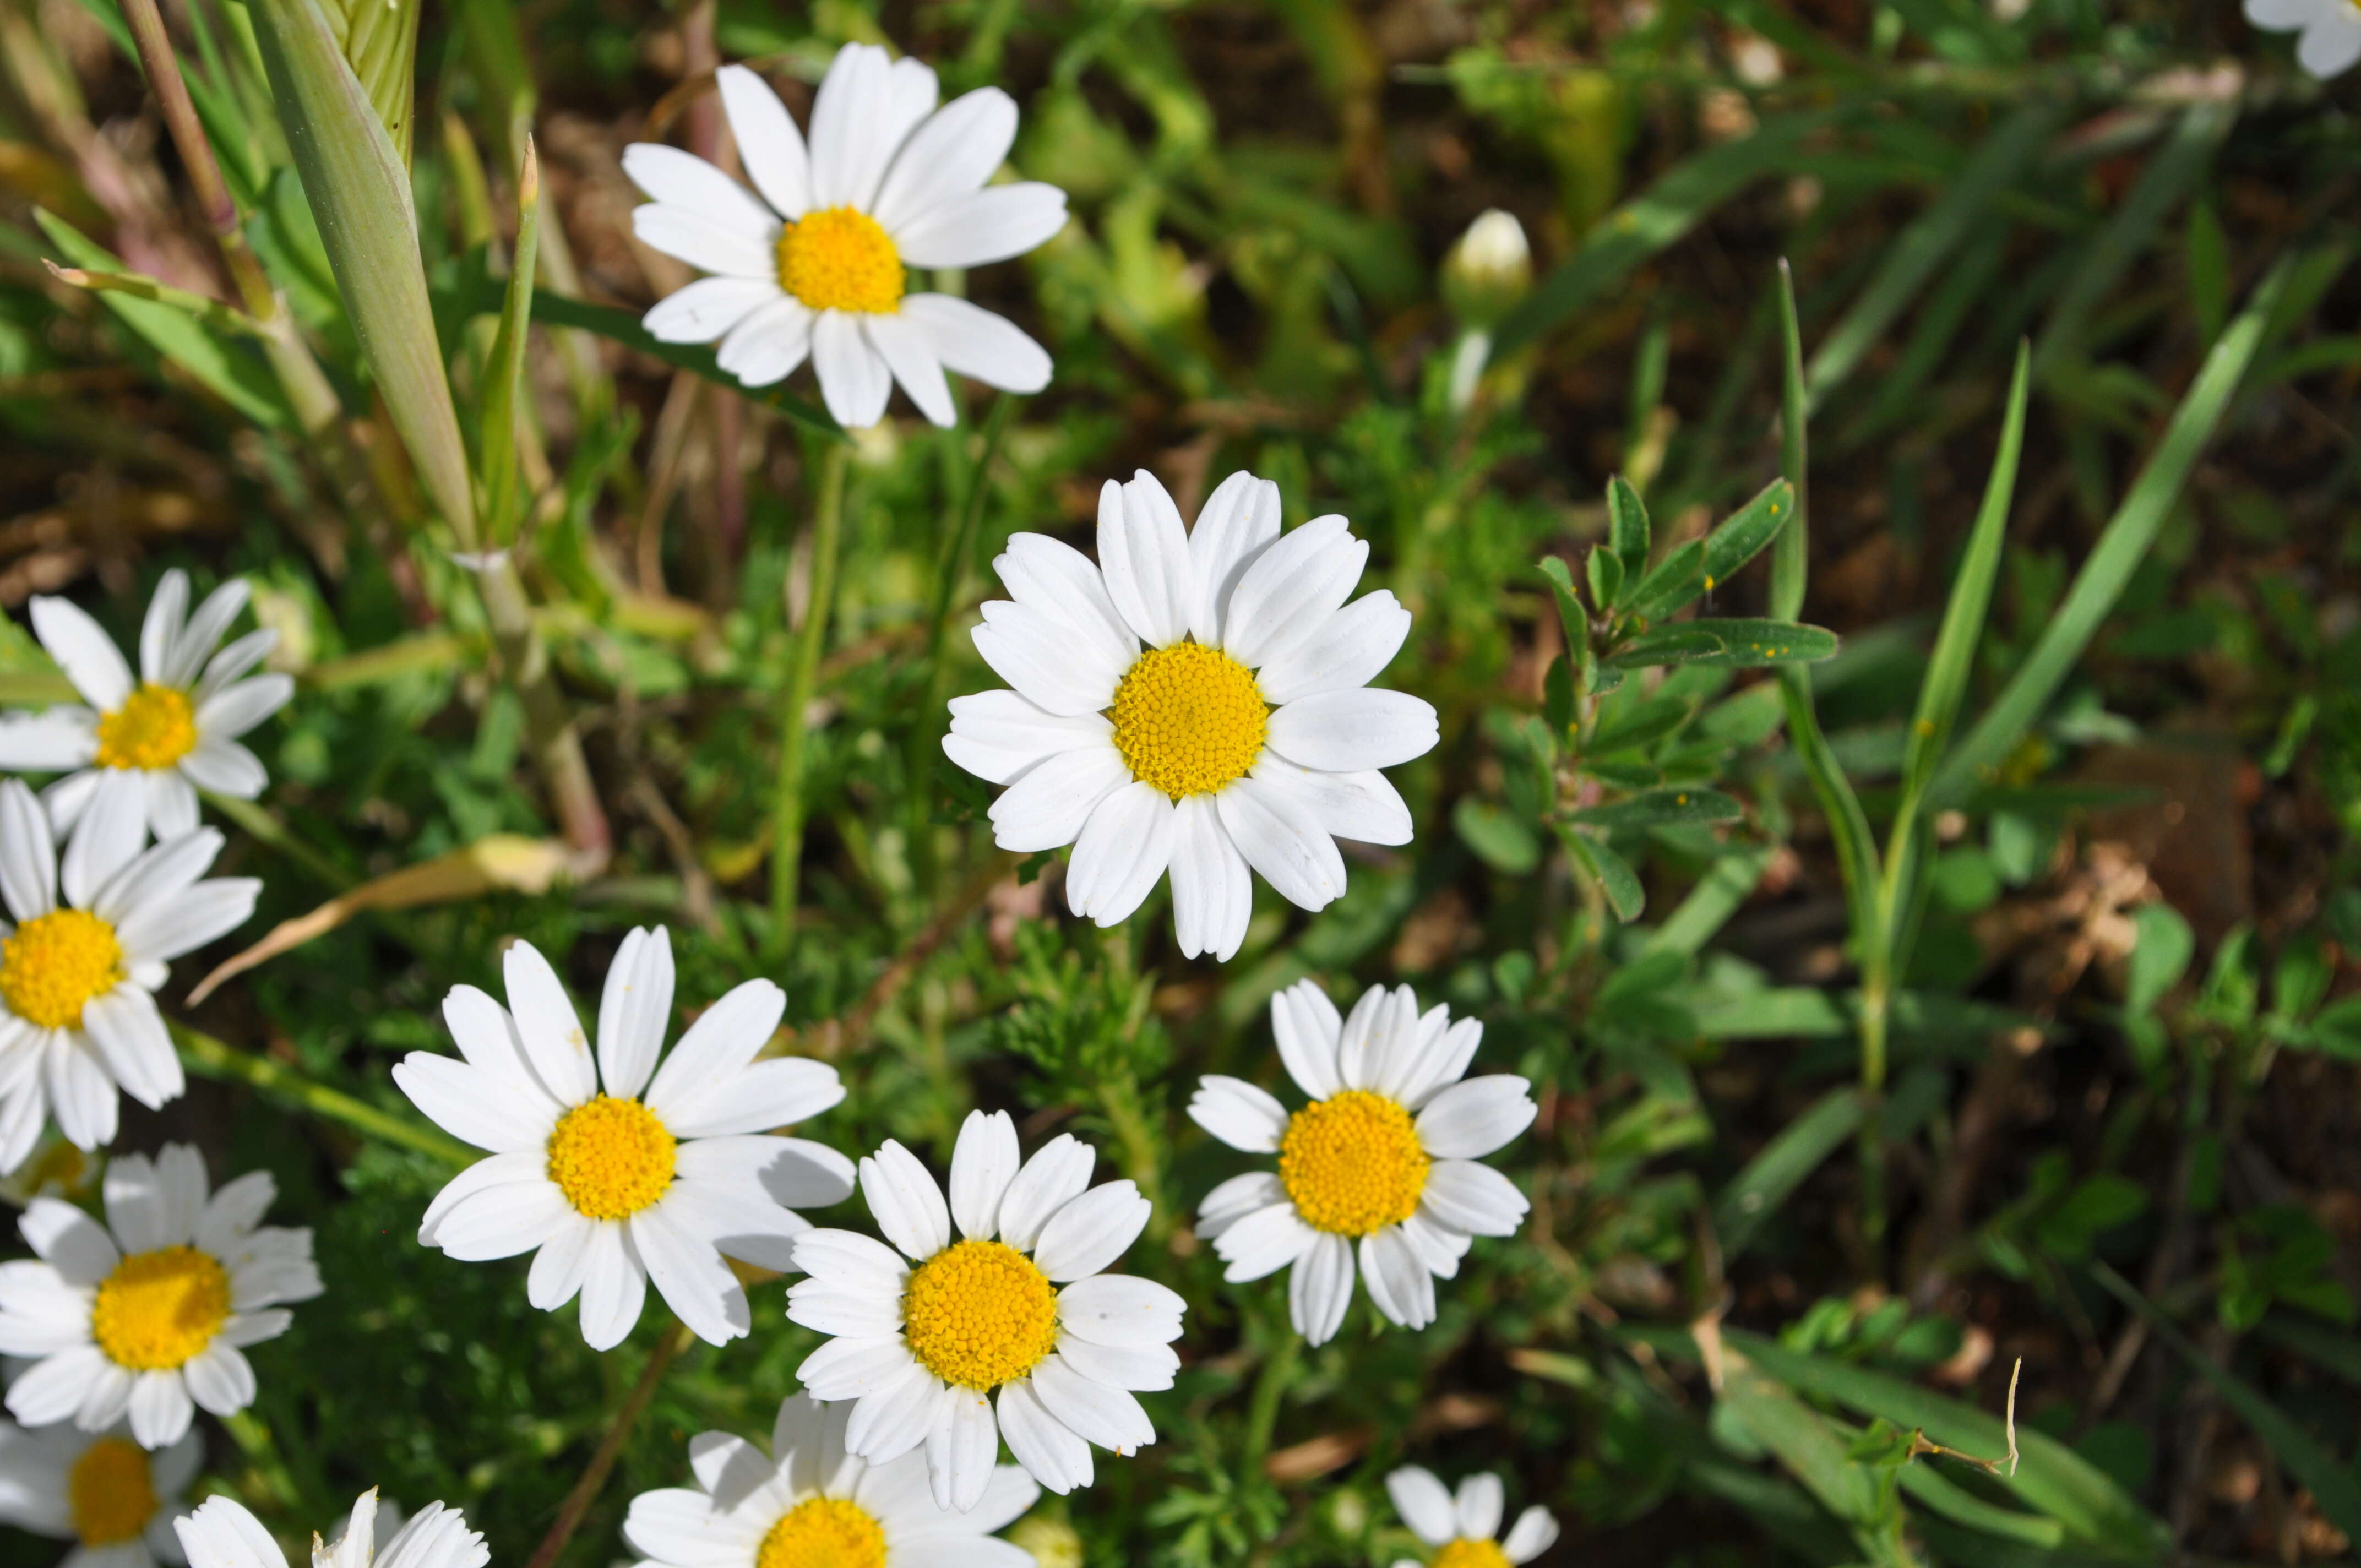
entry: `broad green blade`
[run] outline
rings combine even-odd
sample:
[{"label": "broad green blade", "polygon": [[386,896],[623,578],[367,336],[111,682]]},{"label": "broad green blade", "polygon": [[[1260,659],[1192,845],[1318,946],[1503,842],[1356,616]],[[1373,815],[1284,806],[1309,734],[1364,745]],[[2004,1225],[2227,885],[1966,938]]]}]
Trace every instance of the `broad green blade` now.
[{"label": "broad green blade", "polygon": [[2254,291],[2246,308],[2210,351],[2148,463],[2106,526],[2060,606],[1995,702],[1938,771],[1926,793],[1929,811],[1957,806],[1981,781],[1988,780],[2036,721],[2091,641],[2161,528],[2259,348],[2293,263],[2282,260]]},{"label": "broad green blade", "polygon": [[478,536],[468,466],[429,304],[406,164],[314,0],[253,0],[257,30],[283,126],[349,318],[393,421],[428,495],[466,548],[473,549]]}]

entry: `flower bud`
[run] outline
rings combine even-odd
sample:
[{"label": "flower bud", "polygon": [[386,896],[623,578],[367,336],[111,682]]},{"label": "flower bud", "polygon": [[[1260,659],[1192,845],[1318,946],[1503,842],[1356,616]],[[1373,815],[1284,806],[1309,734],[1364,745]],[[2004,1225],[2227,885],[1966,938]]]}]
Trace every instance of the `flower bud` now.
[{"label": "flower bud", "polygon": [[1477,216],[1446,257],[1443,268],[1443,291],[1447,305],[1465,326],[1486,329],[1498,323],[1523,296],[1532,284],[1532,257],[1525,234],[1515,215],[1493,208]]},{"label": "flower bud", "polygon": [[1082,1568],[1084,1559],[1082,1538],[1065,1520],[1037,1513],[1023,1519],[1007,1532],[1006,1540],[1032,1554],[1040,1568]]}]

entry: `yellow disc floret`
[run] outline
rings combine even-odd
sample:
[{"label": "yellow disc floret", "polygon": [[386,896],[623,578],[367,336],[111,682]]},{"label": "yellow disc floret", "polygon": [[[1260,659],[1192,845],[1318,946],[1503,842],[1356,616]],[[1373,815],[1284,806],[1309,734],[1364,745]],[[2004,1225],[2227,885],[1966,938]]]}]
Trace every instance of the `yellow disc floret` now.
[{"label": "yellow disc floret", "polygon": [[1365,1091],[1346,1089],[1294,1113],[1282,1138],[1279,1169],[1283,1185],[1302,1221],[1318,1230],[1356,1238],[1408,1219],[1416,1208],[1429,1174],[1430,1159],[1421,1146],[1409,1111],[1389,1097]]},{"label": "yellow disc floret", "polygon": [[1499,1545],[1495,1541],[1455,1538],[1440,1548],[1432,1560],[1432,1568],[1510,1568],[1510,1561]]},{"label": "yellow disc floret", "polygon": [[62,909],[25,922],[0,948],[0,997],[15,1015],[46,1029],[79,1026],[86,1002],[115,988],[124,979],[124,955],[111,923],[82,910]]},{"label": "yellow disc floret", "polygon": [[561,1116],[548,1141],[548,1174],[577,1212],[596,1220],[620,1220],[648,1207],[664,1196],[674,1178],[678,1142],[648,1107],[635,1100],[616,1099],[601,1094]]},{"label": "yellow disc floret", "polygon": [[1191,641],[1146,652],[1118,684],[1111,710],[1115,743],[1137,780],[1151,784],[1177,802],[1188,795],[1214,791],[1246,774],[1262,753],[1270,713],[1252,673],[1226,652]]},{"label": "yellow disc floret", "polygon": [[92,1312],[92,1335],[101,1350],[115,1365],[136,1371],[168,1370],[181,1366],[210,1344],[229,1316],[231,1299],[228,1273],[214,1255],[189,1245],[177,1245],[127,1255],[98,1287]]},{"label": "yellow disc floret", "polygon": [[72,1464],[67,1477],[67,1493],[73,1526],[82,1546],[91,1550],[138,1540],[158,1508],[147,1453],[130,1441],[110,1436],[95,1440]]},{"label": "yellow disc floret", "polygon": [[101,716],[97,723],[97,765],[112,769],[158,770],[172,766],[195,747],[197,740],[193,707],[186,692],[147,682],[131,694],[120,707]]},{"label": "yellow disc floret", "polygon": [[1001,1242],[969,1239],[942,1250],[913,1271],[903,1299],[906,1340],[915,1358],[947,1384],[973,1390],[987,1390],[1028,1373],[1057,1346],[1056,1293],[1048,1278],[1029,1258]]},{"label": "yellow disc floret", "polygon": [[801,1503],[781,1517],[764,1536],[759,1550],[755,1568],[883,1568],[886,1561],[885,1537],[877,1520],[851,1500],[817,1497]]},{"label": "yellow disc floret", "polygon": [[905,292],[905,271],[894,241],[873,217],[846,205],[812,211],[785,225],[776,243],[780,287],[809,308],[870,313],[895,313]]}]

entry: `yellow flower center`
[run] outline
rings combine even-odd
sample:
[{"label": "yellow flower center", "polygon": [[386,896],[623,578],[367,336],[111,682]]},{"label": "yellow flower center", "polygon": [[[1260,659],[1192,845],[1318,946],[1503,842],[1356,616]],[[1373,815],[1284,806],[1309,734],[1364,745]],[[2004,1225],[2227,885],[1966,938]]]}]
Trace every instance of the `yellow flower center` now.
[{"label": "yellow flower center", "polygon": [[547,1144],[549,1177],[580,1214],[598,1220],[620,1220],[648,1207],[664,1196],[675,1174],[678,1142],[644,1103],[600,1095],[566,1113],[558,1122]]},{"label": "yellow flower center", "polygon": [[1432,1561],[1432,1568],[1510,1568],[1509,1558],[1495,1541],[1455,1538],[1439,1549]]},{"label": "yellow flower center", "polygon": [[178,1368],[207,1347],[230,1314],[230,1288],[227,1272],[214,1256],[191,1246],[178,1245],[127,1255],[96,1289],[91,1332],[101,1351],[117,1365],[137,1372]]},{"label": "yellow flower center", "polygon": [[157,770],[171,766],[194,748],[197,741],[193,706],[185,692],[149,683],[141,685],[118,707],[102,716],[97,723],[97,765],[112,769]]},{"label": "yellow flower center", "polygon": [[1057,1346],[1056,1293],[1048,1278],[1029,1258],[1002,1242],[968,1239],[942,1250],[913,1271],[903,1299],[906,1342],[916,1359],[949,1385],[983,1391],[1026,1375]]},{"label": "yellow flower center", "polygon": [[0,997],[15,1015],[46,1029],[79,1026],[86,1002],[113,989],[124,979],[123,953],[112,924],[84,910],[60,909],[23,923],[0,947]]},{"label": "yellow flower center", "polygon": [[1409,1111],[1390,1098],[1367,1091],[1345,1090],[1293,1113],[1281,1141],[1279,1169],[1282,1183],[1302,1221],[1320,1231],[1358,1238],[1408,1219],[1415,1210],[1429,1174],[1430,1159],[1421,1146]]},{"label": "yellow flower center", "polygon": [[95,1549],[139,1539],[158,1507],[146,1453],[131,1442],[110,1436],[96,1439],[73,1464],[67,1477],[68,1496],[74,1529],[83,1547]]},{"label": "yellow flower center", "polygon": [[885,1539],[880,1524],[867,1512],[850,1500],[817,1497],[801,1503],[779,1519],[765,1535],[760,1546],[755,1568],[883,1568],[886,1561]]},{"label": "yellow flower center", "polygon": [[1137,780],[1149,784],[1174,800],[1219,789],[1247,773],[1263,751],[1269,710],[1250,671],[1224,652],[1191,641],[1145,652],[1118,685],[1112,707],[1115,743]]},{"label": "yellow flower center", "polygon": [[870,313],[894,313],[905,292],[905,271],[893,240],[873,217],[846,205],[807,212],[802,219],[786,224],[775,244],[781,288],[813,310],[836,310]]}]

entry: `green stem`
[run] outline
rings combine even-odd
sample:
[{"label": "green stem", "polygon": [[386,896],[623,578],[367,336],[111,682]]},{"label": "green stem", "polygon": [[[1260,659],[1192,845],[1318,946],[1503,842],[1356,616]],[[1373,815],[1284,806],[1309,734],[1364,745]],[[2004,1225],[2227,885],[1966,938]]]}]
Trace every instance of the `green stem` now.
[{"label": "green stem", "polygon": [[974,542],[989,489],[990,474],[1017,398],[998,393],[984,423],[983,452],[967,477],[964,498],[953,529],[938,565],[924,650],[924,663],[928,673],[925,696],[911,725],[906,757],[909,810],[906,831],[923,878],[931,884],[935,870],[930,835],[925,830],[932,792],[922,785],[929,776],[932,756],[944,730],[952,660],[946,656],[949,625],[954,608],[963,601],[965,583],[972,570]]},{"label": "green stem", "polygon": [[563,1552],[613,1469],[624,1442],[651,1402],[667,1367],[690,1341],[690,1331],[677,1322],[652,1347],[639,1379],[616,1413],[591,1460],[562,1504],[556,1519],[530,1560],[527,1568],[550,1568]]},{"label": "green stem", "polygon": [[1291,1325],[1281,1328],[1279,1342],[1267,1353],[1251,1395],[1240,1484],[1252,1486],[1262,1473],[1275,1429],[1280,1402],[1299,1366],[1302,1341]]},{"label": "green stem", "polygon": [[781,959],[794,948],[802,840],[807,814],[804,774],[806,753],[804,715],[814,696],[835,590],[849,442],[831,442],[821,450],[813,504],[810,592],[803,622],[795,638],[789,679],[778,712],[780,748],[774,806],[772,871],[773,947]]},{"label": "green stem", "polygon": [[290,1108],[338,1122],[365,1135],[458,1165],[473,1164],[483,1154],[433,1129],[389,1113],[355,1098],[315,1082],[298,1070],[264,1057],[235,1047],[215,1037],[174,1021],[167,1025],[187,1066],[203,1076],[242,1082]]}]

